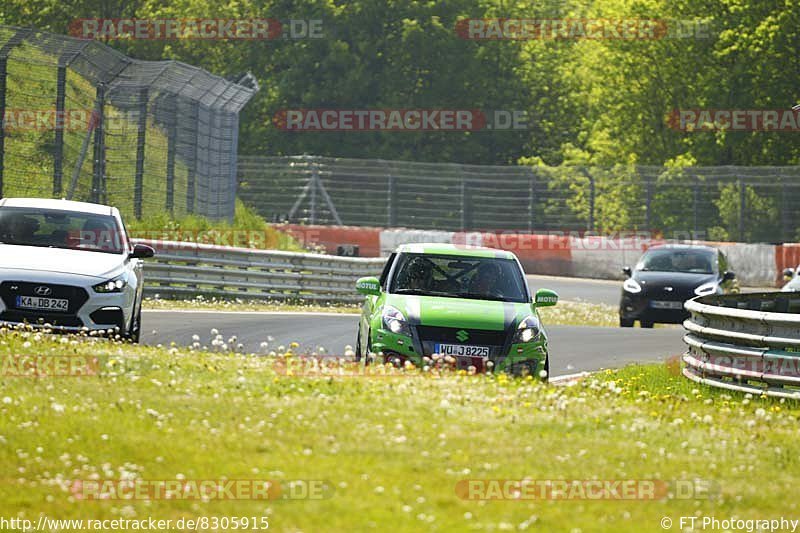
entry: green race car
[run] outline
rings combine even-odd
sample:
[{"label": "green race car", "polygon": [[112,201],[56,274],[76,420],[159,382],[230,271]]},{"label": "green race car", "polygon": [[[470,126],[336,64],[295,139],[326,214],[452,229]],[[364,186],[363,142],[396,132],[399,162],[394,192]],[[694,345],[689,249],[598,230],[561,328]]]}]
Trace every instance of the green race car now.
[{"label": "green race car", "polygon": [[361,312],[356,349],[356,360],[367,364],[376,359],[399,366],[410,362],[419,367],[427,365],[434,359],[445,358],[461,369],[473,367],[478,371],[504,371],[517,375],[533,375],[546,379],[549,374],[549,363],[547,339],[537,308],[557,304],[558,294],[542,288],[532,297],[522,268],[514,253],[495,249],[439,244],[407,244],[399,247],[389,258],[379,278],[367,277],[357,280],[356,289],[366,296]]}]

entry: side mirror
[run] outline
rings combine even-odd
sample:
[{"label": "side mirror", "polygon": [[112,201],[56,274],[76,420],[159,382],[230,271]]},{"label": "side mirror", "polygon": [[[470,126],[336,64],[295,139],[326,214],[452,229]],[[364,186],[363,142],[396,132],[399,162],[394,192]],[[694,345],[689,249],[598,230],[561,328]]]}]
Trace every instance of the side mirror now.
[{"label": "side mirror", "polygon": [[736,277],[735,273],[730,271],[725,271],[723,274],[723,281],[731,281],[735,279]]},{"label": "side mirror", "polygon": [[783,274],[785,280],[788,281],[794,278],[795,273],[793,269],[791,268],[788,268],[784,269]]},{"label": "side mirror", "polygon": [[359,293],[366,295],[378,295],[381,293],[381,289],[379,280],[375,277],[363,277],[358,279],[356,283],[356,288]]},{"label": "side mirror", "polygon": [[631,267],[625,266],[622,270],[626,277],[630,278],[632,275],[632,271]]},{"label": "side mirror", "polygon": [[135,244],[133,250],[130,255],[131,258],[141,259],[152,258],[155,254],[155,250],[151,247],[147,245],[141,244]]},{"label": "side mirror", "polygon": [[553,306],[557,304],[558,300],[558,296],[556,292],[548,289],[540,289],[535,293],[534,302],[537,307],[542,307]]}]

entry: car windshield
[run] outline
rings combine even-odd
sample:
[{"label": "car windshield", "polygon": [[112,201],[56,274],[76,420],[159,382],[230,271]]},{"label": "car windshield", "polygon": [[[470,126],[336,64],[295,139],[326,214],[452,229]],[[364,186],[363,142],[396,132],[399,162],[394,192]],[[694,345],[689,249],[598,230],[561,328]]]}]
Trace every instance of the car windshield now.
[{"label": "car windshield", "polygon": [[399,256],[389,291],[393,293],[514,302],[527,302],[525,280],[517,262],[511,259],[484,257],[465,257],[445,255],[405,253]]},{"label": "car windshield", "polygon": [[704,274],[714,274],[714,266],[713,262],[714,256],[712,252],[700,250],[687,250],[661,249],[646,252],[642,257],[636,267],[637,270],[644,271],[677,272]]},{"label": "car windshield", "polygon": [[116,220],[113,216],[71,211],[49,210],[32,208],[2,207],[0,211],[0,244],[6,244],[41,247],[83,250],[119,254],[123,252],[123,234],[118,228]]}]

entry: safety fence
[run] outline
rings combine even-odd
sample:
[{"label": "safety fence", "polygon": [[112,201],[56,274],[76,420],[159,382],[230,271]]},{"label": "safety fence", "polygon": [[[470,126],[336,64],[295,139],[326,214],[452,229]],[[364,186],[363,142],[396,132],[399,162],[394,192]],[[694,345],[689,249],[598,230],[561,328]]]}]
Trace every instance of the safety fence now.
[{"label": "safety fence", "polygon": [[214,218],[232,218],[235,204],[239,112],[258,90],[258,83],[248,73],[229,80],[176,61],[143,61],[133,59],[99,42],[21,28],[0,25],[0,116],[4,121],[0,133],[0,196],[63,197],[94,202],[113,203],[129,216],[141,217],[166,212],[176,214],[195,213]]},{"label": "safety fence", "polygon": [[156,257],[147,261],[145,295],[185,299],[200,296],[208,298],[326,303],[355,303],[364,299],[356,292],[355,282],[359,277],[380,275],[385,259],[348,258],[318,254],[269,251],[181,242],[137,240],[136,242],[150,245],[156,249]]},{"label": "safety fence", "polygon": [[684,339],[689,349],[683,357],[683,374],[693,381],[720,388],[755,394],[800,399],[800,293],[751,293],[747,294],[715,295],[696,298],[687,302],[685,306],[692,316],[683,323],[687,332]]},{"label": "safety fence", "polygon": [[562,231],[647,231],[671,238],[689,238],[717,241],[759,242],[789,242],[800,238],[800,167],[697,167],[673,168],[621,165],[610,167],[487,166],[305,156],[278,157],[241,156],[239,166],[239,196],[269,221],[296,223],[467,231],[471,230]]}]

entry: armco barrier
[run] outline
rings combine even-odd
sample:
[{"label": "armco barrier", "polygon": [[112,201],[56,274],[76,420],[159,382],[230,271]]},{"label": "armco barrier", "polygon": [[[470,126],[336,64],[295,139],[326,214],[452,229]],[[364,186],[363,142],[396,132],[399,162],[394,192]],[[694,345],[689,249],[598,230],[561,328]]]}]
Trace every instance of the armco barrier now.
[{"label": "armco barrier", "polygon": [[691,380],[719,388],[787,398],[800,399],[800,313],[800,293],[765,292],[758,293],[704,296],[688,301],[685,306],[692,316],[683,323],[686,331],[684,338],[689,350],[683,356],[683,374]]},{"label": "armco barrier", "polygon": [[158,295],[168,298],[190,298],[200,295],[207,297],[270,300],[297,300],[319,302],[354,303],[364,300],[354,288],[356,278],[379,274],[386,260],[378,258],[349,258],[318,254],[271,251],[226,247],[184,242],[137,240],[135,242],[151,245],[156,249],[156,258],[147,261],[144,292],[149,296]]}]

